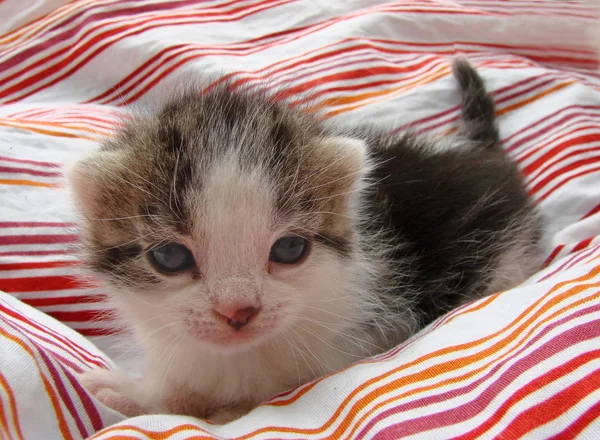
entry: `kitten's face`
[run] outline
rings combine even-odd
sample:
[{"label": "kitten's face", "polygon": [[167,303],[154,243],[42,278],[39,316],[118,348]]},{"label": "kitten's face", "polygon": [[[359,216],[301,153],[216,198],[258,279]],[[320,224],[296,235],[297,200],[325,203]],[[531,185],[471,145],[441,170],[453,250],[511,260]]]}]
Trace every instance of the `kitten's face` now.
[{"label": "kitten's face", "polygon": [[111,295],[127,320],[142,335],[152,332],[165,332],[224,351],[245,350],[292,328],[316,329],[354,320],[355,306],[345,282],[350,279],[355,242],[352,199],[365,167],[364,145],[356,140],[326,137],[314,122],[263,102],[218,90],[201,98],[186,98],[171,104],[155,117],[135,122],[101,150],[77,164],[71,174],[72,187],[86,221],[84,235],[86,263],[111,285]]}]

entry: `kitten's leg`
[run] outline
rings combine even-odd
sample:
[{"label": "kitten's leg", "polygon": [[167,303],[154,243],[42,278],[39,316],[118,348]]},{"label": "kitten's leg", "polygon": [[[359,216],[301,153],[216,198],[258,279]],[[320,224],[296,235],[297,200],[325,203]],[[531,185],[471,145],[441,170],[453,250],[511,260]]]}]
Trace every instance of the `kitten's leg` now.
[{"label": "kitten's leg", "polygon": [[79,376],[79,381],[86,390],[95,396],[95,398],[107,406],[129,417],[141,415],[145,413],[141,403],[142,399],[142,395],[139,383],[120,372],[103,369],[95,369],[84,373]]}]

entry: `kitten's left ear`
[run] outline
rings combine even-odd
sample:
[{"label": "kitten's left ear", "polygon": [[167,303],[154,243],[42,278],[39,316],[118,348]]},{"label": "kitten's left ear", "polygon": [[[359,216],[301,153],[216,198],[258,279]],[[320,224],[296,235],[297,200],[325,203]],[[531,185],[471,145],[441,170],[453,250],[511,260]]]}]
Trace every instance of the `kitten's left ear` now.
[{"label": "kitten's left ear", "polygon": [[114,151],[97,151],[88,155],[67,167],[66,175],[69,185],[68,184],[78,208],[89,218],[100,217],[103,210],[101,203],[103,191],[110,185],[111,177],[118,173],[122,165],[123,158],[120,152]]},{"label": "kitten's left ear", "polygon": [[361,139],[343,136],[327,137],[322,141],[322,145],[328,153],[330,163],[334,163],[337,167],[342,169],[349,177],[354,176],[352,183],[356,181],[364,175],[368,168],[368,151],[366,142]]}]

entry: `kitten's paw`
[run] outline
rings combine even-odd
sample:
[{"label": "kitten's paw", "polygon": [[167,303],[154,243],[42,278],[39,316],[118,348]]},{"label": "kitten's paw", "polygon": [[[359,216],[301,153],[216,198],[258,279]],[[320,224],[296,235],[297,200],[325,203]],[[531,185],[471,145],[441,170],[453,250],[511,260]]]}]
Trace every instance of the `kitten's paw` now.
[{"label": "kitten's paw", "polygon": [[145,414],[140,404],[130,396],[136,385],[132,380],[122,373],[103,369],[96,369],[84,373],[79,376],[79,381],[86,390],[95,396],[95,398],[105,405],[129,417]]}]

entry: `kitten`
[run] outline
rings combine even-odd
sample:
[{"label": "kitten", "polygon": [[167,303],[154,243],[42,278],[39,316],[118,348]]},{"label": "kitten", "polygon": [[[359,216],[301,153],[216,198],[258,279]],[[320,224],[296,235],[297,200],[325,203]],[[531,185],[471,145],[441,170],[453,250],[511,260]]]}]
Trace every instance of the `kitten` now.
[{"label": "kitten", "polygon": [[105,404],[129,416],[146,413],[177,413],[207,418],[220,423],[235,419],[274,395],[397,345],[427,324],[460,304],[519,284],[540,267],[540,222],[525,190],[517,166],[503,153],[495,123],[494,105],[477,73],[465,60],[457,60],[452,67],[462,95],[463,126],[456,136],[438,139],[406,133],[391,135],[365,130],[337,131],[320,123],[316,117],[285,107],[267,97],[223,87],[174,99],[153,116],[137,118],[95,152],[75,165],[70,174],[72,187],[83,216],[84,261],[107,285],[110,299],[145,351],[148,365],[142,380],[132,380],[122,373],[98,369],[82,375],[84,386]]}]

